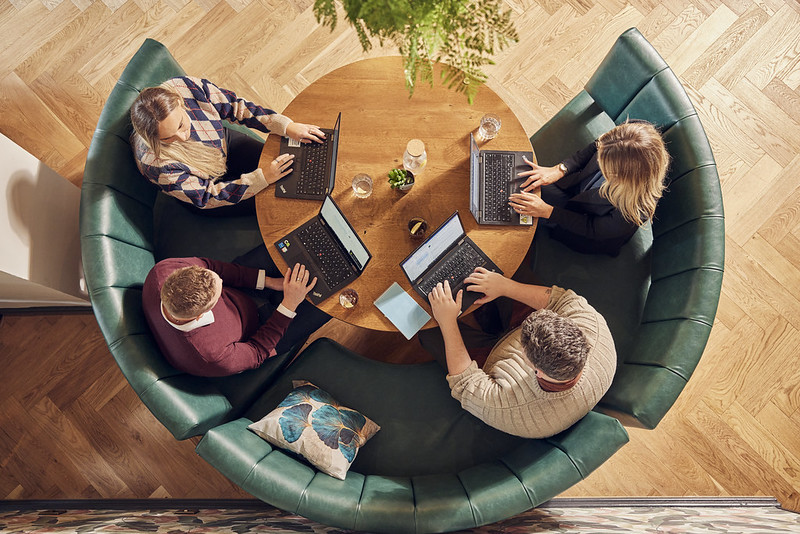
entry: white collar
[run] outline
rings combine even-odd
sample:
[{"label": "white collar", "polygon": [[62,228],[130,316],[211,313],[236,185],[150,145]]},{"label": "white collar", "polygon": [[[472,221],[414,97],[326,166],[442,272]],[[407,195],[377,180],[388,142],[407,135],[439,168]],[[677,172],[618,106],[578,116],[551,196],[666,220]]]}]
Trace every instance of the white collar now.
[{"label": "white collar", "polygon": [[188,332],[200,327],[208,325],[213,323],[215,319],[212,310],[209,310],[197,318],[185,324],[176,324],[168,319],[165,313],[163,303],[161,303],[160,308],[162,316],[167,322],[170,325],[176,329],[184,332]]}]

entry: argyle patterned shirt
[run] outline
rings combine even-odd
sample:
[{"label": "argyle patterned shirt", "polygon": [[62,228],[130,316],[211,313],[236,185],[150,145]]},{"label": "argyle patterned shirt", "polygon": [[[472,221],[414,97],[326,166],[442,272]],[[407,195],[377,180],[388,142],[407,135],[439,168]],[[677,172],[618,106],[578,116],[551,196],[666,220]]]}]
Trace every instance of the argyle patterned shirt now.
[{"label": "argyle patterned shirt", "polygon": [[[175,90],[183,97],[186,110],[190,118],[190,139],[214,147],[227,157],[227,149],[225,145],[223,119],[238,123],[257,130],[285,135],[287,126],[292,122],[289,118],[240,98],[232,91],[220,88],[208,80],[194,77],[176,77],[165,82],[161,85]],[[166,193],[199,208],[213,208],[234,204],[253,196],[268,185],[261,169],[235,176],[211,177],[192,167],[191,163],[167,159],[158,159],[140,136],[134,132],[131,137],[136,163],[141,173]]]}]

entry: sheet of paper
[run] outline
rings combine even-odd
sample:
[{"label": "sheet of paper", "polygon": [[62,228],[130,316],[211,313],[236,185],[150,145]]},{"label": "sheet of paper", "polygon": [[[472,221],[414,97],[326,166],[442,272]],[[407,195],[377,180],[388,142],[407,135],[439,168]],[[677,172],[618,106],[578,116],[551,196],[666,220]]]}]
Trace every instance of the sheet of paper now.
[{"label": "sheet of paper", "polygon": [[399,284],[395,282],[374,302],[379,309],[398,329],[409,341],[431,318],[429,314],[409,295],[405,292]]}]

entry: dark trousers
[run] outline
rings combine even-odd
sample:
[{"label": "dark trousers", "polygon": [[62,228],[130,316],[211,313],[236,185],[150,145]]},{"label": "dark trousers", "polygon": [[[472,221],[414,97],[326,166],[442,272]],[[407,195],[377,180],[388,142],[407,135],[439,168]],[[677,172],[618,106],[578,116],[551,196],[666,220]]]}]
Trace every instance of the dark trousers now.
[{"label": "dark trousers", "polygon": [[[317,308],[308,301],[303,301],[296,310],[297,315],[291,322],[276,348],[276,352],[280,354],[287,351],[296,344],[304,342],[308,337],[326,323],[331,317]],[[233,263],[259,269],[264,269],[267,276],[276,277],[283,277],[271,259],[265,246],[260,245],[247,253],[236,258]],[[264,323],[271,316],[283,299],[283,293],[279,291],[250,289],[245,291],[257,304],[260,324]]]},{"label": "dark trousers", "polygon": [[[225,127],[225,139],[228,150],[227,159],[227,170],[222,179],[235,179],[243,174],[254,171],[258,166],[263,146],[263,142],[248,135]],[[194,206],[190,206],[192,210],[205,216],[222,217],[256,215],[255,198],[251,197],[234,205],[208,209],[200,209]]]},{"label": "dark trousers", "polygon": [[[481,329],[476,328],[461,321],[457,322],[466,348],[473,359],[482,366],[495,343],[512,327],[513,301],[506,298],[500,298],[481,306],[472,314]],[[427,350],[442,367],[447,370],[446,356],[444,342],[440,328],[431,329],[420,331],[419,340],[423,348]]]}]

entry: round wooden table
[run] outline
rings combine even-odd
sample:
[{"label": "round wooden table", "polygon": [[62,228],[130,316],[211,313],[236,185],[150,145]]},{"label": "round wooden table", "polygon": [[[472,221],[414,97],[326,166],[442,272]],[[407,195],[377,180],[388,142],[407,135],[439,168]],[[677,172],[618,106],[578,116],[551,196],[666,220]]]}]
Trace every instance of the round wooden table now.
[{"label": "round wooden table", "polygon": [[[536,226],[478,226],[469,209],[469,133],[475,133],[482,114],[493,112],[501,117],[502,126],[496,138],[483,144],[483,148],[531,151],[530,142],[518,120],[503,101],[487,87],[481,87],[472,105],[468,104],[465,96],[441,86],[436,69],[434,87],[419,85],[410,99],[404,84],[401,57],[384,57],[364,60],[342,67],[317,80],[299,94],[283,113],[295,121],[332,129],[338,113],[342,113],[335,188],[332,196],[372,254],[372,258],[362,275],[348,286],[358,291],[359,301],[353,309],[343,309],[335,293],[319,305],[320,309],[350,324],[381,331],[398,331],[373,303],[393,282],[397,282],[430,313],[430,305],[413,290],[398,264],[421,243],[410,238],[407,228],[408,220],[418,215],[428,221],[428,235],[457,209],[469,237],[509,276],[519,267],[531,243]],[[321,201],[276,198],[273,186],[255,196],[261,234],[273,260],[285,272],[286,264],[273,244],[320,211]],[[408,141],[416,137],[424,142],[428,157],[424,171],[417,175],[415,185],[406,193],[389,188],[387,173],[393,168],[402,167],[402,157]],[[361,199],[354,196],[351,183],[357,173],[367,173],[374,180],[371,197]],[[279,153],[279,136],[268,136],[259,164],[264,169]],[[431,319],[425,327],[436,325]]]}]

